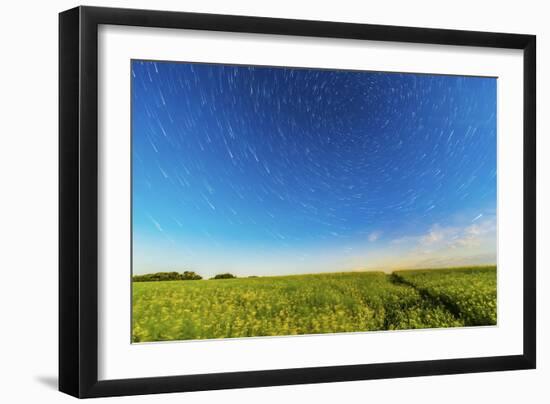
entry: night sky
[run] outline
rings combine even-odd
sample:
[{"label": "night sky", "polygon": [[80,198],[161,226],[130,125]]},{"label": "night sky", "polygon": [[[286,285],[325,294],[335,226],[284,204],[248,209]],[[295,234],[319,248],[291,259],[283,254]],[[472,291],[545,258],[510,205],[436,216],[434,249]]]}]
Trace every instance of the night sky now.
[{"label": "night sky", "polygon": [[228,271],[241,275],[269,275],[316,272],[496,263],[496,78],[489,78],[292,68],[133,61],[131,66],[132,82],[133,273],[194,270],[205,276]]}]

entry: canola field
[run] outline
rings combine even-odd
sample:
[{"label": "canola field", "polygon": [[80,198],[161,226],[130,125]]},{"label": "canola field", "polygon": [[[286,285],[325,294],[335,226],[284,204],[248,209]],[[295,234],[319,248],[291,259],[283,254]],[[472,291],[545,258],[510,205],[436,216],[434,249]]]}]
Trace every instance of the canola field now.
[{"label": "canola field", "polygon": [[391,274],[380,272],[356,272],[230,279],[133,282],[132,342],[142,342],[332,333],[495,325],[497,318],[497,287],[496,266],[484,267],[398,271]]}]

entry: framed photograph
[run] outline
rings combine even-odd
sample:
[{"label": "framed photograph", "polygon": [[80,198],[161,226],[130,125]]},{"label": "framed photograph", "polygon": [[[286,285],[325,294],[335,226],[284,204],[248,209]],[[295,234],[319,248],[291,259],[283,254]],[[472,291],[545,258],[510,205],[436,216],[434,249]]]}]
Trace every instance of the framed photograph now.
[{"label": "framed photograph", "polygon": [[535,190],[535,36],[527,35],[173,12],[80,7],[59,14],[60,140],[60,255],[59,390],[79,398],[478,372],[535,368],[535,275],[536,271]]}]

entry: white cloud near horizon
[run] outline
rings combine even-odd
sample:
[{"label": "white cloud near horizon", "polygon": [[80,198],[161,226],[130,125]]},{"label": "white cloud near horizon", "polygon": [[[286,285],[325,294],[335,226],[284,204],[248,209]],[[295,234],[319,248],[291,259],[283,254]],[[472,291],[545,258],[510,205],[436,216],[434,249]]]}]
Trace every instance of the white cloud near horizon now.
[{"label": "white cloud near horizon", "polygon": [[481,217],[473,223],[462,226],[443,226],[437,223],[431,226],[428,231],[415,235],[409,235],[395,238],[390,241],[391,248],[388,254],[381,255],[366,266],[385,269],[431,267],[437,266],[478,265],[496,263],[496,219],[491,217],[480,221]]}]

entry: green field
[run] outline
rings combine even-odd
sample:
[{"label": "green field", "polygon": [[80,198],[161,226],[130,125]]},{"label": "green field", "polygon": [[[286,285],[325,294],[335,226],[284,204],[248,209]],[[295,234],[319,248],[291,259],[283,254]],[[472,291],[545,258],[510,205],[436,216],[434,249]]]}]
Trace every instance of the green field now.
[{"label": "green field", "polygon": [[496,266],[482,267],[397,271],[391,274],[380,272],[357,272],[211,280],[133,282],[133,318],[132,341],[137,342],[309,334],[489,325],[496,325]]}]

